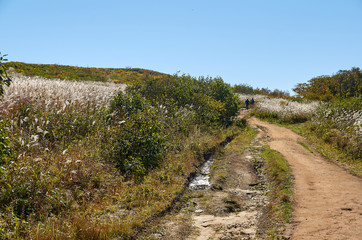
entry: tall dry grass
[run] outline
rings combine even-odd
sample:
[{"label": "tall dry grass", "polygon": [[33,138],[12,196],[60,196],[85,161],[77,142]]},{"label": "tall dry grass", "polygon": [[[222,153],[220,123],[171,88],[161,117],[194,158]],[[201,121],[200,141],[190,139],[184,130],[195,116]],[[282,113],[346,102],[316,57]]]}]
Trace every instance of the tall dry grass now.
[{"label": "tall dry grass", "polygon": [[324,104],[318,111],[316,115],[312,118],[311,125],[311,129],[321,137],[325,141],[345,151],[350,157],[361,160],[362,158],[362,112],[360,99],[351,99],[344,102],[340,102],[328,104]]},{"label": "tall dry grass", "polygon": [[299,103],[301,102],[290,101],[283,99],[276,99],[264,98],[256,101],[255,115],[261,118],[269,118],[278,120],[284,122],[289,123],[293,123],[304,122],[311,119],[315,114],[319,106],[319,103],[315,101],[309,102],[305,102]]}]

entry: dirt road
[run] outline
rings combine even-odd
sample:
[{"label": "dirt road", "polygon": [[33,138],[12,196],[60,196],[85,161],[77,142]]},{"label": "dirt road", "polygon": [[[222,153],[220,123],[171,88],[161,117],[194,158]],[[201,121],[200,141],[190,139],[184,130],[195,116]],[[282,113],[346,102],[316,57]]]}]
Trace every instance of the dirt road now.
[{"label": "dirt road", "polygon": [[312,153],[303,147],[299,142],[305,142],[304,139],[288,129],[264,122],[252,117],[248,122],[254,127],[258,125],[270,136],[270,147],[275,150],[281,153],[291,166],[292,172],[295,178],[294,197],[293,196],[294,208],[293,219],[290,227],[287,232],[292,239],[322,239],[335,240],[348,239],[348,240],[357,239],[362,240],[362,179],[351,175],[341,168],[329,162],[315,153]]}]

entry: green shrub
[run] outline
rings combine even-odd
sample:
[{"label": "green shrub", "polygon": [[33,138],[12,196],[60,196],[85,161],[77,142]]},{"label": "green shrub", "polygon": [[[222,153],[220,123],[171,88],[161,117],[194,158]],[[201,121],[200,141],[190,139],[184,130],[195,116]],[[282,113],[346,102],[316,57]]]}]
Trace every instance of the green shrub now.
[{"label": "green shrub", "polygon": [[126,94],[119,92],[111,104],[111,111],[110,120],[117,126],[116,135],[113,144],[113,148],[111,153],[111,157],[116,163],[122,172],[142,176],[150,169],[157,166],[164,156],[169,136],[168,127],[167,116],[164,108],[154,107],[143,97],[136,93],[132,93]]},{"label": "green shrub", "polygon": [[198,123],[210,126],[219,124],[222,113],[225,109],[225,104],[217,100],[216,100],[212,97],[205,94],[195,94],[193,101],[193,104],[191,108],[196,113],[196,118]]},{"label": "green shrub", "polygon": [[45,212],[58,213],[65,205],[65,201],[64,197],[53,184],[54,180],[54,176],[48,171],[44,167],[39,159],[29,159],[26,161],[14,161],[9,164],[6,169],[3,169],[0,179],[0,210],[3,211],[10,207],[16,216],[20,218],[25,219],[31,214],[36,212],[37,216],[39,216],[40,211]]},{"label": "green shrub", "polygon": [[130,175],[143,176],[151,169],[158,166],[164,157],[168,149],[176,150],[182,148],[182,141],[189,133],[192,128],[202,127],[206,130],[221,126],[227,126],[231,124],[233,119],[238,113],[239,100],[232,92],[230,86],[226,84],[220,79],[203,78],[197,79],[186,75],[180,76],[175,75],[161,80],[153,79],[146,79],[127,88],[125,93],[121,91],[116,94],[110,105],[109,123],[117,127],[111,143],[112,147],[108,150],[110,158],[114,161],[122,172]]},{"label": "green shrub", "polygon": [[240,101],[236,95],[232,91],[231,87],[220,78],[207,78],[201,77],[197,79],[187,75],[177,76],[179,75],[174,75],[167,78],[161,79],[149,79],[139,82],[132,86],[131,90],[139,93],[152,103],[152,105],[160,105],[165,106],[170,111],[177,111],[179,108],[184,107],[196,112],[198,116],[198,124],[210,125],[215,124],[226,126],[230,125],[232,123],[233,117],[237,116],[240,105]]},{"label": "green shrub", "polygon": [[7,69],[4,63],[5,62],[8,60],[3,57],[5,57],[8,55],[2,55],[0,51],[0,100],[4,92],[3,85],[9,86],[11,81],[7,74]]},{"label": "green shrub", "polygon": [[[5,156],[9,155],[10,151],[9,143],[7,138],[6,135],[4,124],[1,118],[0,119],[0,167],[3,162],[5,157]],[[0,101],[2,98],[2,96],[4,92],[3,85],[9,86],[11,81],[12,80],[8,77],[4,63],[7,59],[3,58],[7,55],[2,56],[0,51]]]},{"label": "green shrub", "polygon": [[220,119],[222,124],[227,125],[227,126],[231,124],[233,119],[238,113],[238,111],[240,107],[241,102],[239,98],[234,94],[229,84],[225,83],[221,78],[217,78],[213,79],[208,79],[206,82],[209,87],[210,91],[209,94],[215,98],[218,101],[222,102],[224,105],[224,109],[221,114],[221,118]]},{"label": "green shrub", "polygon": [[247,126],[247,122],[246,118],[239,118],[235,120],[235,125],[240,128],[245,128]]}]

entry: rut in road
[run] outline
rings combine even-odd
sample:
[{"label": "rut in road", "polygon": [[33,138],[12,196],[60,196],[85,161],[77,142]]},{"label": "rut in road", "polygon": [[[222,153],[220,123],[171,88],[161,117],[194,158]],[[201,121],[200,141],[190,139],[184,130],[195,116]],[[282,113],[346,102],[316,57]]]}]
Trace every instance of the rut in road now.
[{"label": "rut in road", "polygon": [[293,199],[294,205],[293,219],[287,233],[293,239],[326,239],[330,240],[335,239],[346,239],[350,240],[355,239],[362,239],[362,180],[348,173],[344,170],[315,153],[311,153],[297,142],[306,142],[303,138],[288,129],[264,122],[252,117],[248,122],[253,126],[262,126],[264,131],[270,136],[270,148],[280,152],[290,165],[295,179],[294,186],[294,195]]}]

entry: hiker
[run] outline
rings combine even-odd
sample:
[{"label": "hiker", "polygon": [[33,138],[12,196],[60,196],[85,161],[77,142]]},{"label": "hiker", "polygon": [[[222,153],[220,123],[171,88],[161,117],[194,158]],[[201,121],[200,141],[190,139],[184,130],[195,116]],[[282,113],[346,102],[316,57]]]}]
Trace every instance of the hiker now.
[{"label": "hiker", "polygon": [[245,102],[246,108],[248,111],[249,107],[249,100],[248,98]]},{"label": "hiker", "polygon": [[255,102],[253,98],[252,99],[250,102],[251,108],[255,107],[254,106],[254,104]]}]

